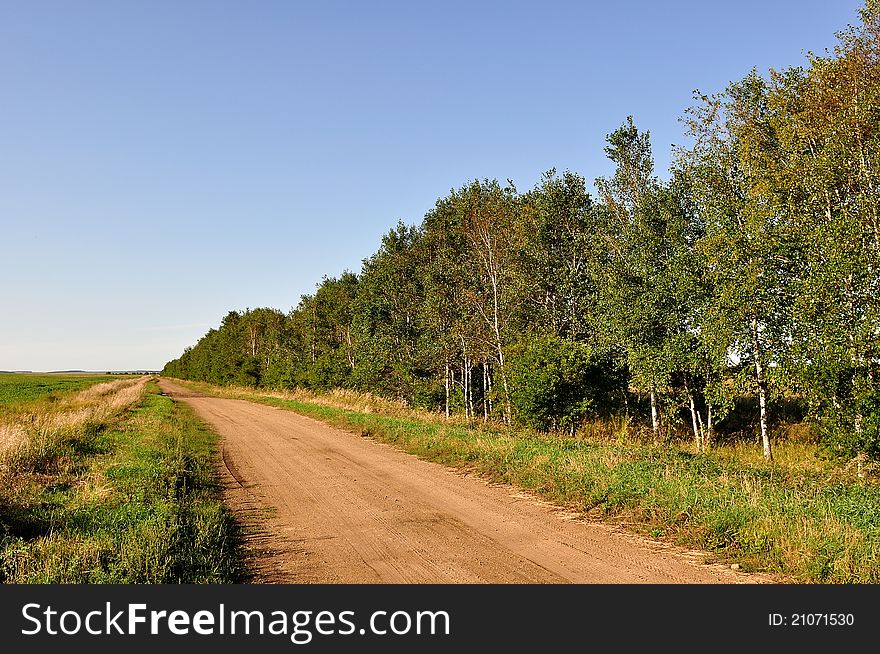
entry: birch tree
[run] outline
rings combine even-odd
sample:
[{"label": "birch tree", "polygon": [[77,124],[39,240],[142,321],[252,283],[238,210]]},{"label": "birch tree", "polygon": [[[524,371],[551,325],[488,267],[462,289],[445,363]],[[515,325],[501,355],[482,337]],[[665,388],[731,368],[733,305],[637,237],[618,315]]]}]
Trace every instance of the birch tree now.
[{"label": "birch tree", "polygon": [[714,294],[702,325],[707,341],[726,344],[731,362],[750,365],[759,408],[759,435],[765,459],[773,460],[769,431],[771,370],[779,365],[782,348],[788,337],[786,313],[790,300],[787,283],[794,260],[791,254],[788,226],[780,220],[760,178],[761,158],[774,146],[774,134],[768,106],[766,82],[754,71],[742,81],[732,84],[724,94],[714,97],[702,96],[701,103],[689,112],[688,125],[696,144],[682,156],[694,178],[706,232],[697,246],[703,256]]},{"label": "birch tree", "polygon": [[763,180],[781,216],[791,223],[800,263],[794,279],[790,316],[792,351],[788,361],[811,400],[811,414],[831,452],[839,456],[880,453],[880,223],[877,206],[880,201],[880,4],[870,1],[861,12],[862,24],[839,34],[839,43],[831,55],[811,57],[809,68],[788,70],[773,74],[768,96],[777,143],[763,158]]},{"label": "birch tree", "polygon": [[520,279],[522,284],[519,294],[523,299],[520,321],[534,331],[582,341],[590,338],[590,326],[596,292],[594,275],[591,264],[595,259],[596,239],[596,211],[583,177],[567,170],[561,176],[552,170],[544,174],[540,183],[523,198],[523,214],[524,225]]},{"label": "birch tree", "polygon": [[421,270],[423,263],[421,231],[417,227],[400,223],[383,237],[379,250],[372,256],[364,260],[358,288],[358,298],[352,315],[358,342],[358,362],[356,368],[356,385],[363,389],[417,403],[424,392],[422,379],[431,374],[424,369],[427,364],[423,351],[422,305],[424,297]]},{"label": "birch tree", "polygon": [[[482,340],[491,352],[500,377],[505,420],[509,422],[511,418],[510,390],[505,365],[505,349],[509,340],[508,328],[517,305],[516,290],[516,255],[521,223],[518,219],[519,203],[513,186],[501,187],[495,180],[471,183],[461,191],[458,200],[462,218],[462,232],[468,248],[467,272],[472,275],[473,283],[466,285],[465,298],[481,325]],[[469,389],[469,382],[465,379],[465,388]]]},{"label": "birch tree", "polygon": [[652,430],[656,439],[661,435],[661,391],[669,386],[672,372],[669,359],[663,353],[669,329],[671,297],[664,290],[664,267],[667,263],[665,217],[660,207],[660,185],[654,174],[649,133],[640,132],[630,116],[624,125],[607,137],[606,154],[617,166],[611,179],[600,178],[596,180],[602,202],[603,220],[598,228],[605,245],[597,269],[604,274],[598,288],[599,321],[596,328],[611,343],[619,344],[625,354],[635,387],[647,393],[649,398]]}]

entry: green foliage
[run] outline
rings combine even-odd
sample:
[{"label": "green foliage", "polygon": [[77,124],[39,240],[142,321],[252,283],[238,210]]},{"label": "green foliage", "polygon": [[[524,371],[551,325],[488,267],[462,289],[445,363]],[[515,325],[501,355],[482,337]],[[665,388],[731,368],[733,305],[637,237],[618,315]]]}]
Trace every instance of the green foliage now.
[{"label": "green foliage", "polygon": [[516,419],[521,423],[541,431],[560,430],[573,432],[580,427],[584,420],[606,415],[614,409],[621,397],[621,372],[613,367],[606,356],[597,356],[584,344],[554,336],[544,336],[521,344],[510,353],[510,367],[511,395]]},{"label": "green foliage", "polygon": [[833,366],[823,366],[818,363],[809,366],[805,374],[811,393],[812,403],[810,415],[820,434],[825,453],[836,459],[851,459],[861,454],[880,459],[880,387],[861,370],[843,368],[838,361]]},{"label": "green foliage", "polygon": [[423,367],[428,364],[424,347],[424,329],[421,303],[424,294],[421,270],[423,261],[422,234],[417,228],[400,223],[387,233],[378,252],[364,261],[362,273],[359,279],[359,292],[352,321],[357,353],[357,359],[352,374],[352,385],[362,390],[390,397],[413,400],[422,389]]},{"label": "green foliage", "polygon": [[587,190],[584,178],[567,170],[560,176],[552,169],[544,175],[539,185],[523,197],[523,218],[526,224],[519,264],[522,271],[528,271],[528,278],[519,280],[524,287],[519,294],[522,300],[519,322],[534,329],[568,338],[582,339],[589,338],[593,330],[590,323],[595,311],[597,276],[594,266],[600,246],[596,238],[599,219],[597,208]]}]

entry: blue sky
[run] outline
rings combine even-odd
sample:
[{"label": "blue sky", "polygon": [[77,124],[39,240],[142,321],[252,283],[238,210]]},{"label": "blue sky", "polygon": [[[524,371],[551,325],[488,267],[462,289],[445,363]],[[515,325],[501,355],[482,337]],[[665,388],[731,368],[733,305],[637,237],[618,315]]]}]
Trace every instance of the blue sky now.
[{"label": "blue sky", "polygon": [[651,132],[658,173],[668,168],[671,144],[683,142],[680,118],[695,89],[714,93],[751,70],[804,64],[806,52],[834,47],[834,33],[857,20],[857,1],[623,2],[235,2],[21,2],[0,2],[0,369],[93,369],[160,368],[233,309],[268,305],[287,311],[324,276],[355,269],[377,248],[382,234],[400,220],[414,224],[449,190],[475,178],[509,179],[525,191],[549,168],[576,170],[589,180],[611,172],[603,152],[604,137],[632,114],[638,126]]}]

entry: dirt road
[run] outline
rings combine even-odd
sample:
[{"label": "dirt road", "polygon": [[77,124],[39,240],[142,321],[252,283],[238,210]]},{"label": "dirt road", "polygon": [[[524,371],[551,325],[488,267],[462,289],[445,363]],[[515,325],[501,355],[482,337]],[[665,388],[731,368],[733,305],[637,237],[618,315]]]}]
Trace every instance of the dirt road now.
[{"label": "dirt road", "polygon": [[657,544],[571,515],[509,487],[492,484],[419,459],[363,437],[330,427],[292,412],[250,402],[204,396],[162,380],[162,391],[188,404],[221,435],[224,461],[231,476],[230,502],[239,510],[270,508],[262,532],[251,545],[264,553],[259,559],[258,581],[303,583],[746,583],[760,579],[717,565],[705,565],[700,554]]}]

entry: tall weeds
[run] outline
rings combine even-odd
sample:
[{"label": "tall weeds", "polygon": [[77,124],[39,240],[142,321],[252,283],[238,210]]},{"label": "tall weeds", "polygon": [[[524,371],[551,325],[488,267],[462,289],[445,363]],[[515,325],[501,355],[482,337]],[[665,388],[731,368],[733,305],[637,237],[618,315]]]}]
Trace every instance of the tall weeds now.
[{"label": "tall weeds", "polygon": [[132,378],[98,384],[70,396],[56,400],[36,402],[6,410],[0,418],[0,471],[7,482],[19,470],[32,469],[51,460],[59,445],[67,441],[84,436],[102,428],[111,419],[142,400],[148,377]]},{"label": "tall weeds", "polygon": [[0,456],[0,583],[227,583],[243,579],[244,571],[237,523],[222,503],[216,472],[217,438],[190,410],[161,395],[157,386],[145,378],[96,385],[77,394],[16,407],[16,411],[4,414],[4,433],[11,442]]}]

